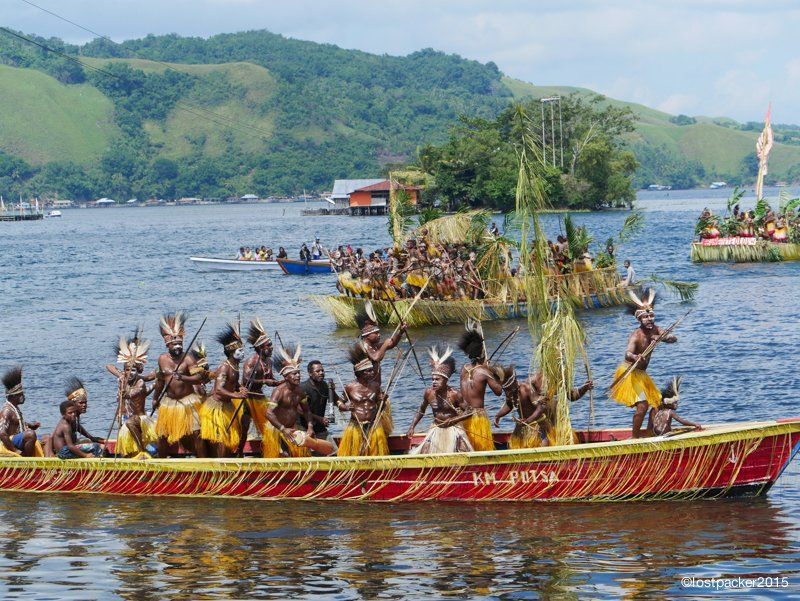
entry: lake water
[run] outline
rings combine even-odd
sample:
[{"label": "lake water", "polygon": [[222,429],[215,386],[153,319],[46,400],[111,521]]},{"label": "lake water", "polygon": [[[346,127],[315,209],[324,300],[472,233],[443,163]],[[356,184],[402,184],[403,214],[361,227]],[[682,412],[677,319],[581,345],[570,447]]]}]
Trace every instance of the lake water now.
[{"label": "lake water", "polygon": [[[800,489],[796,462],[765,499],[631,504],[414,504],[385,506],[191,499],[146,499],[0,494],[0,592],[3,598],[171,598],[312,597],[347,599],[443,597],[516,598],[704,594],[709,590],[681,588],[681,577],[786,576],[790,587],[752,592],[771,596],[800,592]],[[115,359],[112,347],[119,335],[142,323],[154,345],[151,361],[162,348],[157,322],[162,311],[190,310],[187,338],[208,315],[203,335],[214,364],[223,356],[213,338],[227,320],[260,316],[270,332],[278,328],[284,341],[302,342],[304,361],[321,358],[332,377],[352,378],[344,355],[356,332],[339,329],[303,297],[333,291],[333,277],[289,277],[274,273],[201,272],[194,270],[187,256],[231,256],[240,245],[283,245],[295,257],[301,243],[319,236],[328,246],[350,242],[370,250],[389,242],[384,218],[303,217],[295,204],[182,207],[64,211],[63,219],[0,224],[0,367],[23,364],[27,389],[26,418],[40,420],[46,433],[56,424],[65,379],[73,374],[85,381],[91,405],[84,423],[93,434],[105,436],[113,413],[117,383],[102,367]],[[700,423],[753,420],[798,415],[796,392],[800,383],[795,358],[799,334],[796,311],[800,285],[797,264],[694,265],[688,260],[695,219],[702,207],[723,208],[730,191],[642,193],[646,219],[642,234],[619,249],[618,258],[631,258],[640,277],[652,275],[701,283],[693,311],[677,332],[680,343],[658,349],[649,369],[660,386],[674,375],[683,374],[681,413]],[[598,391],[606,390],[635,322],[624,309],[608,309],[580,314],[590,340],[588,350]],[[398,430],[405,429],[420,399],[422,384],[409,366],[395,394],[394,411]],[[576,214],[598,243],[617,233],[626,213]],[[628,426],[631,413],[598,393],[593,400],[596,426]],[[411,331],[419,348],[443,340],[456,344],[461,326]],[[521,333],[505,356],[526,372],[533,344]],[[656,307],[659,323],[669,324],[688,308],[664,294]],[[504,337],[516,322],[485,323],[490,348]],[[590,404],[585,400],[573,404],[573,421],[586,424]],[[557,216],[547,215],[544,224],[553,237],[558,233]]]}]

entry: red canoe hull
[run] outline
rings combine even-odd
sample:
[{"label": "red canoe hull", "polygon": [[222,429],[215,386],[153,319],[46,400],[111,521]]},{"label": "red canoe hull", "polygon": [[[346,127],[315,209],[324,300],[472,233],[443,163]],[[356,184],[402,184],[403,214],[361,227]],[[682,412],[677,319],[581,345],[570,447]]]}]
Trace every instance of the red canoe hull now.
[{"label": "red canoe hull", "polygon": [[[0,459],[0,490],[135,495],[233,497],[266,499],[395,501],[592,501],[662,499],[683,499],[766,494],[800,447],[800,419],[777,422],[724,426],[664,439],[625,440],[540,449],[463,454],[341,458],[203,460],[199,459],[117,460]],[[608,433],[597,433],[592,438],[609,439]]]}]

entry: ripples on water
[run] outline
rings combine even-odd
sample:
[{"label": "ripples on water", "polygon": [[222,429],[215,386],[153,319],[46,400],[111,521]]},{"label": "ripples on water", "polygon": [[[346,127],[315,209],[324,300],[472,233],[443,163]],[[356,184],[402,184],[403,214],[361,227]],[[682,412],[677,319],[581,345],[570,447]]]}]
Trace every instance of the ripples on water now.
[{"label": "ripples on water", "polygon": [[[706,502],[595,505],[455,504],[370,505],[60,496],[1,494],[0,585],[4,597],[89,598],[116,596],[135,599],[257,596],[378,597],[502,597],[512,599],[554,594],[595,595],[680,594],[680,577],[786,575],[798,585],[798,467],[791,466],[767,499]],[[343,355],[355,332],[339,331],[302,296],[332,291],[332,278],[292,278],[279,275],[193,271],[188,255],[225,256],[244,244],[284,245],[293,257],[301,244],[319,234],[325,244],[359,242],[367,250],[388,243],[384,218],[301,218],[298,205],[64,211],[62,220],[1,224],[0,366],[23,362],[27,384],[26,418],[41,420],[48,432],[57,421],[64,379],[73,374],[83,378],[91,397],[86,424],[94,434],[106,435],[117,386],[101,366],[114,360],[112,346],[118,335],[141,323],[159,353],[158,317],[163,310],[190,309],[189,337],[205,315],[210,316],[203,336],[215,362],[222,356],[212,338],[227,320],[259,314],[269,330],[279,329],[284,341],[302,341],[304,359],[321,358],[332,376],[352,377]],[[632,258],[638,273],[701,282],[693,313],[679,329],[680,342],[656,352],[651,371],[659,385],[675,374],[684,374],[681,413],[702,423],[796,416],[798,329],[796,325],[797,264],[694,266],[687,257],[695,217],[705,204],[724,207],[724,197],[699,200],[688,194],[649,195],[644,233],[619,251],[619,259]],[[589,354],[599,391],[594,400],[596,426],[627,426],[631,414],[603,397],[635,321],[621,309],[609,309],[580,315],[590,338]],[[396,395],[396,420],[402,430],[416,408],[423,386],[408,367]],[[597,242],[618,232],[624,213],[578,214]],[[460,336],[460,325],[412,332],[419,347]],[[528,364],[532,342],[520,334],[505,357],[521,367]],[[660,323],[670,323],[687,309],[664,297],[657,307]],[[513,321],[484,324],[492,347],[514,327]],[[589,406],[584,400],[572,406],[574,422],[585,425]],[[548,232],[557,234],[556,216],[545,216]]]}]

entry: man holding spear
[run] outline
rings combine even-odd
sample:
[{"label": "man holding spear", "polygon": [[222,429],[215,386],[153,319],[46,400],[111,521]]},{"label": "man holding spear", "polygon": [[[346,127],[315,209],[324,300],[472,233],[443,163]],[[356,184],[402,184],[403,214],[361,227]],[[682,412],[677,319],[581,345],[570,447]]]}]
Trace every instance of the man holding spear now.
[{"label": "man holding spear", "polygon": [[196,361],[190,353],[183,354],[183,341],[185,333],[185,314],[179,313],[163,315],[160,324],[160,330],[168,351],[159,356],[158,363],[154,405],[153,409],[159,411],[155,429],[158,436],[158,455],[163,458],[168,456],[169,446],[178,442],[187,450],[199,457],[205,456],[200,437],[200,423],[199,412],[203,401],[196,392],[194,386],[203,382],[203,373],[191,373]]},{"label": "man holding spear", "polygon": [[646,300],[640,299],[633,291],[629,291],[629,296],[637,307],[634,314],[640,326],[630,335],[624,361],[616,370],[614,382],[610,388],[611,398],[624,406],[636,408],[633,418],[632,439],[642,437],[641,429],[648,407],[659,409],[661,398],[660,391],[646,371],[654,348],[661,341],[669,344],[677,342],[677,337],[671,334],[678,321],[665,331],[655,325],[655,317],[653,309],[654,291],[650,289]]}]

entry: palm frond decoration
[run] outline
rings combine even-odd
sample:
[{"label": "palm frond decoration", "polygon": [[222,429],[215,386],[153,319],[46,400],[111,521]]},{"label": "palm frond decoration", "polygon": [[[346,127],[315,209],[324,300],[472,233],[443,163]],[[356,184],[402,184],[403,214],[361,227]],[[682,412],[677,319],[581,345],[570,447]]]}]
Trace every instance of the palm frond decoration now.
[{"label": "palm frond decoration", "polygon": [[654,274],[643,282],[652,282],[660,285],[667,291],[675,296],[679,297],[682,302],[694,301],[699,284],[695,282],[688,282],[665,279]]},{"label": "palm frond decoration", "polygon": [[454,243],[461,242],[476,243],[485,235],[484,231],[479,232],[478,238],[470,238],[474,235],[473,224],[476,214],[483,213],[490,215],[487,211],[474,211],[458,212],[452,215],[446,215],[426,222],[413,231],[406,234],[404,239],[421,234],[422,229],[426,229],[428,240],[433,243]]},{"label": "palm frond decoration", "polygon": [[744,196],[745,190],[740,188],[736,186],[733,191],[731,196],[727,202],[727,212],[729,215],[732,213],[733,207],[739,204]]},{"label": "palm frond decoration", "polygon": [[754,245],[706,246],[696,243],[692,245],[691,258],[692,262],[722,262],[745,263],[791,261],[800,261],[800,244],[787,243],[779,244],[774,244],[761,240]]},{"label": "palm frond decoration", "polygon": [[519,248],[520,263],[526,274],[523,280],[528,309],[528,324],[531,337],[536,346],[532,368],[536,367],[543,373],[543,385],[555,408],[556,445],[568,445],[573,443],[570,415],[570,395],[573,383],[575,362],[578,357],[584,357],[584,334],[575,316],[572,303],[564,301],[558,289],[553,303],[536,299],[549,299],[546,237],[542,231],[539,214],[548,205],[543,185],[541,153],[531,121],[523,107],[518,105],[514,117],[516,133],[519,137],[515,145],[519,167],[516,194],[516,212],[519,217],[521,237]]},{"label": "palm frond decoration", "polygon": [[617,236],[618,241],[621,243],[627,242],[640,233],[643,227],[645,219],[643,213],[638,210],[634,210],[627,215]]},{"label": "palm frond decoration", "polygon": [[789,192],[784,188],[782,188],[779,194],[779,214],[785,215],[789,212],[794,211],[800,204],[800,198],[791,198]]},{"label": "palm frond decoration", "polygon": [[429,222],[440,218],[443,216],[443,212],[437,208],[431,207],[427,207],[420,210],[418,217],[418,227],[422,227]]},{"label": "palm frond decoration", "polygon": [[387,226],[388,231],[394,242],[395,246],[399,246],[405,238],[413,223],[414,208],[410,200],[410,196],[405,190],[401,189],[396,190],[393,182],[390,191],[389,216]]}]

